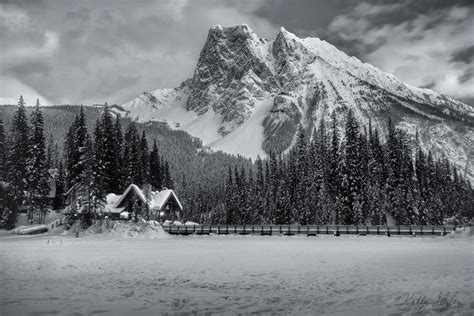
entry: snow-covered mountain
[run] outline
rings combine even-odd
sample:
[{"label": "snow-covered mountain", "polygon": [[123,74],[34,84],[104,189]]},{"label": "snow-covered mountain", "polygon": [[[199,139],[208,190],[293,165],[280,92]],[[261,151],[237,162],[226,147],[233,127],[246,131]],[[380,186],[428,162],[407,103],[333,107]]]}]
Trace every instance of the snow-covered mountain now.
[{"label": "snow-covered mountain", "polygon": [[[355,57],[350,57],[330,44],[317,38],[300,38],[282,28],[274,40],[270,41],[259,37],[246,25],[223,27],[218,25],[211,28],[199,58],[193,78],[187,80],[175,89],[161,89],[146,92],[122,106],[127,115],[140,121],[167,121],[171,128],[184,130],[201,139],[204,145],[211,148],[254,158],[258,155],[264,156],[271,150],[284,150],[291,147],[299,123],[310,131],[324,119],[327,123],[333,112],[342,118],[348,108],[352,108],[362,124],[367,124],[369,118],[383,130],[389,116],[401,128],[413,136],[418,130],[422,146],[439,154],[444,154],[464,171],[467,160],[474,158],[474,108],[435,91],[411,86],[369,64],[363,63]],[[474,168],[471,164],[467,169],[472,179],[474,175]]]}]

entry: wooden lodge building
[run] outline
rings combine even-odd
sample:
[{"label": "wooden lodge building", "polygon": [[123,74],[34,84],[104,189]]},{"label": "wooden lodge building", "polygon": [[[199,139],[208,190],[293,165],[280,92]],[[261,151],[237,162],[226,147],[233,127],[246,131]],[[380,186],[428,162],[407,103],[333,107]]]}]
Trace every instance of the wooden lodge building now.
[{"label": "wooden lodge building", "polygon": [[109,216],[110,219],[131,219],[135,216],[141,215],[143,218],[148,211],[150,221],[151,220],[163,221],[166,220],[179,220],[181,212],[183,208],[181,204],[173,190],[167,189],[160,191],[151,191],[150,187],[141,189],[135,184],[130,184],[121,196],[112,194],[108,195],[104,215]]}]

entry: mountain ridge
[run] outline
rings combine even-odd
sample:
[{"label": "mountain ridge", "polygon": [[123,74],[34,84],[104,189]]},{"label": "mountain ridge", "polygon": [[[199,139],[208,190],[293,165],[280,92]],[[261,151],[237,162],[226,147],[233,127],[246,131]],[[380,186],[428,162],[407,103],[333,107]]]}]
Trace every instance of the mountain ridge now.
[{"label": "mountain ridge", "polygon": [[[258,155],[264,156],[271,151],[284,151],[292,145],[298,124],[302,124],[309,132],[323,120],[328,121],[333,112],[343,121],[344,114],[349,108],[353,109],[358,120],[365,124],[371,119],[373,125],[383,130],[389,116],[395,123],[413,137],[418,131],[421,146],[438,154],[444,154],[460,168],[464,168],[474,148],[474,108],[433,90],[414,87],[379,69],[346,54],[327,42],[316,38],[299,38],[282,27],[274,40],[267,40],[259,37],[245,24],[230,27],[214,26],[210,28],[207,39],[201,51],[193,76],[174,89],[160,89],[146,92],[135,99],[123,104],[125,115],[141,121],[167,121],[171,128],[184,130],[201,139],[204,145],[216,150],[221,150],[254,158]],[[471,178],[474,174],[473,167],[467,167]]]}]

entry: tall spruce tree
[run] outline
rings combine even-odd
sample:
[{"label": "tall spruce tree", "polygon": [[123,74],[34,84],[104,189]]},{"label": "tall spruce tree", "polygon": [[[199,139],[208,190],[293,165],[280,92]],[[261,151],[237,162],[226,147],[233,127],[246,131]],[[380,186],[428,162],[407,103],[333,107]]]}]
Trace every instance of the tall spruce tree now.
[{"label": "tall spruce tree", "polygon": [[118,129],[114,121],[107,103],[106,102],[104,108],[99,120],[97,122],[94,134],[95,142],[95,160],[96,176],[104,194],[113,193],[119,194],[121,187],[120,164],[120,152],[116,152],[119,150],[119,141]]},{"label": "tall spruce tree", "polygon": [[52,206],[53,210],[59,210],[63,208],[64,206],[64,201],[65,187],[66,189],[65,182],[65,173],[63,163],[61,160],[58,165],[58,172],[57,176],[55,180],[55,188],[56,188]]},{"label": "tall spruce tree", "polygon": [[84,171],[85,165],[82,163],[85,161],[86,151],[86,143],[89,137],[86,122],[85,114],[83,106],[81,104],[79,115],[77,115],[74,122],[70,127],[66,135],[64,154],[67,184],[68,189],[73,186],[73,185],[82,181],[84,177]]},{"label": "tall spruce tree", "polygon": [[12,191],[15,192],[17,201],[22,201],[28,188],[28,183],[27,162],[29,159],[29,129],[23,97],[20,96],[17,109],[14,114],[12,121],[8,144],[7,165],[7,179],[12,187]]},{"label": "tall spruce tree", "polygon": [[137,128],[135,122],[131,122],[125,134],[124,139],[124,153],[123,160],[125,168],[124,173],[125,182],[127,183],[127,186],[132,183],[141,186],[143,183],[140,161],[140,139]]},{"label": "tall spruce tree", "polygon": [[150,176],[150,154],[148,146],[148,142],[147,140],[145,131],[143,131],[142,134],[140,141],[140,145],[139,152],[140,159],[141,179],[143,179],[143,183],[148,182],[148,180]]},{"label": "tall spruce tree", "polygon": [[149,166],[150,164],[149,171],[149,179],[148,181],[151,185],[154,190],[161,190],[163,186],[162,171],[161,169],[160,158],[156,141],[156,139],[155,138],[153,145],[151,153],[150,151],[149,162]]},{"label": "tall spruce tree", "polygon": [[0,181],[6,182],[6,169],[7,155],[7,151],[6,136],[4,126],[2,119],[0,119]]},{"label": "tall spruce tree", "polygon": [[4,129],[3,121],[0,118],[0,228],[6,229],[10,229],[14,227],[17,210],[18,201],[13,188],[8,181],[7,176],[7,159],[8,155],[7,151],[9,150],[7,143],[7,136]]},{"label": "tall spruce tree", "polygon": [[39,100],[37,100],[36,105],[32,113],[31,121],[32,127],[32,131],[29,142],[30,146],[29,158],[27,162],[28,184],[28,189],[31,196],[31,202],[37,211],[38,222],[42,223],[48,202],[48,194],[50,190],[50,177],[47,166],[44,130],[44,119],[40,107]]}]

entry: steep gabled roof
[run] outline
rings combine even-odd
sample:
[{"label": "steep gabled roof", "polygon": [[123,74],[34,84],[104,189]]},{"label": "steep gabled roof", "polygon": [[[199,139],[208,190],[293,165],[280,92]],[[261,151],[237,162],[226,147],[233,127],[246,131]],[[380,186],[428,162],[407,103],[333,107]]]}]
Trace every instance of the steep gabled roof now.
[{"label": "steep gabled roof", "polygon": [[133,190],[136,194],[142,201],[144,204],[146,201],[146,200],[145,196],[142,191],[138,186],[134,184],[130,184],[125,191],[118,200],[115,204],[116,209],[117,208],[121,206],[120,205],[129,193]]},{"label": "steep gabled roof", "polygon": [[181,210],[183,209],[183,208],[180,202],[175,194],[173,190],[167,189],[161,191],[152,193],[151,204],[152,204],[151,208],[157,208],[161,210],[161,209],[171,197],[174,198],[178,205]]},{"label": "steep gabled roof", "polygon": [[[181,210],[183,209],[182,204],[181,204],[173,190],[167,189],[155,192],[151,192],[151,199],[147,202],[150,209],[156,209],[161,210],[163,206],[167,203],[170,198],[173,198],[176,202]],[[133,190],[143,203],[146,203],[146,198],[143,192],[138,186],[134,184],[130,184],[129,186],[116,202],[114,206],[116,208],[120,208],[122,203],[130,192]]]}]

